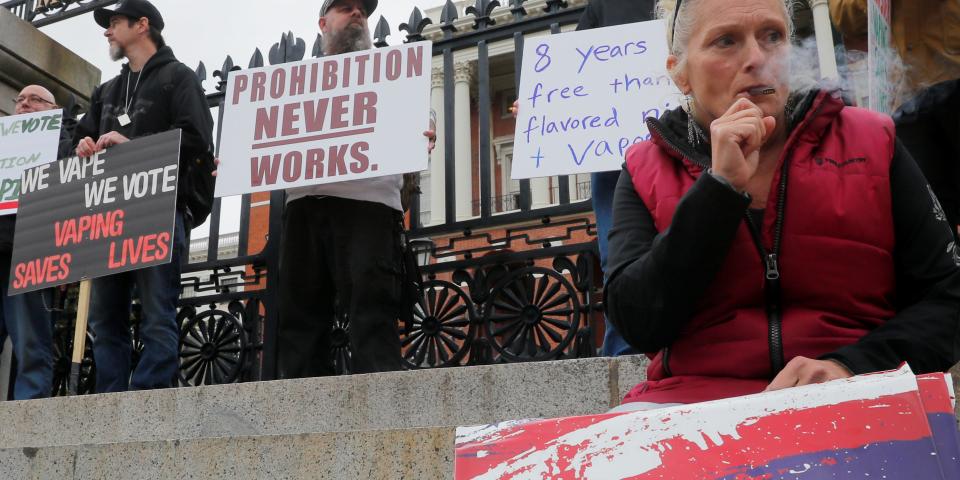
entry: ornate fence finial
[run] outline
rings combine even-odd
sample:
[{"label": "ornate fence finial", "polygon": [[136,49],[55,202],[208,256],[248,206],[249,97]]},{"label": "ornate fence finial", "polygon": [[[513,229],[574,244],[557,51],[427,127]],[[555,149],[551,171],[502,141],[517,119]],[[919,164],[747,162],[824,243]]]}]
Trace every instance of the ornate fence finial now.
[{"label": "ornate fence finial", "polygon": [[457,30],[454,24],[459,17],[458,11],[456,6],[451,0],[447,0],[441,12],[441,29],[444,33],[444,38],[451,38],[453,34]]},{"label": "ornate fence finial", "polygon": [[422,34],[423,29],[428,25],[432,24],[432,20],[428,17],[424,18],[421,11],[418,7],[414,7],[407,23],[404,23],[399,26],[399,29],[407,32],[406,42],[413,42],[425,40]]},{"label": "ornate fence finial", "polygon": [[546,0],[546,6],[544,9],[545,12],[550,13],[554,13],[560,10],[568,7],[568,4],[566,0]]},{"label": "ornate fence finial", "polygon": [[200,61],[195,73],[200,83],[203,89],[203,83],[207,78],[207,71],[204,62]]},{"label": "ornate fence finial", "polygon": [[214,72],[213,76],[218,77],[220,80],[216,88],[219,91],[225,91],[228,78],[230,72],[241,69],[239,68],[241,67],[235,66],[231,56],[228,55],[225,60],[221,69]]},{"label": "ornate fence finial", "polygon": [[514,17],[514,21],[518,21],[528,14],[527,13],[523,5],[527,0],[510,0],[511,12]]},{"label": "ornate fence finial", "polygon": [[475,16],[475,19],[473,28],[476,30],[485,30],[487,27],[495,25],[496,23],[491,16],[493,10],[501,5],[498,0],[476,0],[475,5],[467,7],[465,11],[466,14]]},{"label": "ornate fence finial", "polygon": [[252,55],[247,68],[259,68],[264,66],[264,58],[260,49],[256,47],[254,54]]},{"label": "ornate fence finial", "polygon": [[272,46],[269,52],[268,57],[271,65],[275,65],[283,63],[298,61],[303,59],[306,49],[305,42],[301,39],[294,36],[293,33],[288,31],[288,33],[281,36],[281,41]]},{"label": "ornate fence finial", "polygon": [[385,18],[382,15],[375,28],[374,35],[374,39],[375,41],[374,46],[380,48],[388,46],[386,38],[391,34],[390,26]]},{"label": "ornate fence finial", "polygon": [[311,56],[314,58],[319,58],[323,56],[323,51],[322,46],[323,42],[322,35],[318,33],[312,49]]}]

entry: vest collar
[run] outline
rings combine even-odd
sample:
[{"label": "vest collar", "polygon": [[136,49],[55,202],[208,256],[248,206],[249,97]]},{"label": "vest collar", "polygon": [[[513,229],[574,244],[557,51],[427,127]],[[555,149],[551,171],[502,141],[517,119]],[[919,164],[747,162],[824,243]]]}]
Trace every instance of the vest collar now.
[{"label": "vest collar", "polygon": [[[804,92],[797,92],[791,95],[788,105],[792,105],[793,112],[790,116],[790,131],[788,145],[792,140],[816,143],[845,105],[838,90],[811,90]],[[711,165],[711,145],[701,142],[695,146],[688,141],[687,113],[678,108],[664,112],[660,119],[650,118],[645,120],[650,132],[652,141],[674,158],[704,169]]]}]

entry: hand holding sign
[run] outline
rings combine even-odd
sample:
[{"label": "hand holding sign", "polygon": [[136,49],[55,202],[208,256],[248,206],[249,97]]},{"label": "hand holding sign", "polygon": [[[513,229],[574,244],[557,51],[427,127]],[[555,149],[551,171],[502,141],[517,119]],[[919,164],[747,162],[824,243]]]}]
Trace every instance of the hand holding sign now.
[{"label": "hand holding sign", "polygon": [[422,125],[410,119],[429,118],[429,108],[431,48],[429,42],[418,42],[395,47],[363,51],[232,73],[228,83],[216,196],[222,196],[360,179],[427,169],[427,156],[422,154],[425,145]]}]

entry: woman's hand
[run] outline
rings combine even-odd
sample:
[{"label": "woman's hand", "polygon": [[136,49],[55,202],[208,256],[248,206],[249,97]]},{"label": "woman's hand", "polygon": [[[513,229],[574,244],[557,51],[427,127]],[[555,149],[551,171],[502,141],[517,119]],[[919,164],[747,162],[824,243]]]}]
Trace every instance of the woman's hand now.
[{"label": "woman's hand", "polygon": [[853,376],[852,372],[837,362],[830,360],[816,360],[799,356],[792,359],[767,387],[764,391],[771,391],[798,386],[820,383]]},{"label": "woman's hand", "polygon": [[760,149],[773,132],[777,122],[773,116],[765,116],[760,108],[746,98],[741,98],[731,106],[725,114],[711,123],[710,129],[712,152],[712,172],[727,180],[737,191],[744,191],[749,181],[757,171]]}]

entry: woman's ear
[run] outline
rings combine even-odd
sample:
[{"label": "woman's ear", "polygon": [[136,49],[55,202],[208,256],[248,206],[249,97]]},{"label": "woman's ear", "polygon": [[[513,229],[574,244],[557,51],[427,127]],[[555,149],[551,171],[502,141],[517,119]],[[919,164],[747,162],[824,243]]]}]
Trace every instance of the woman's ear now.
[{"label": "woman's ear", "polygon": [[690,87],[688,79],[683,69],[677,68],[681,60],[675,55],[670,54],[666,61],[666,68],[675,84],[682,93],[687,94],[690,92]]}]

